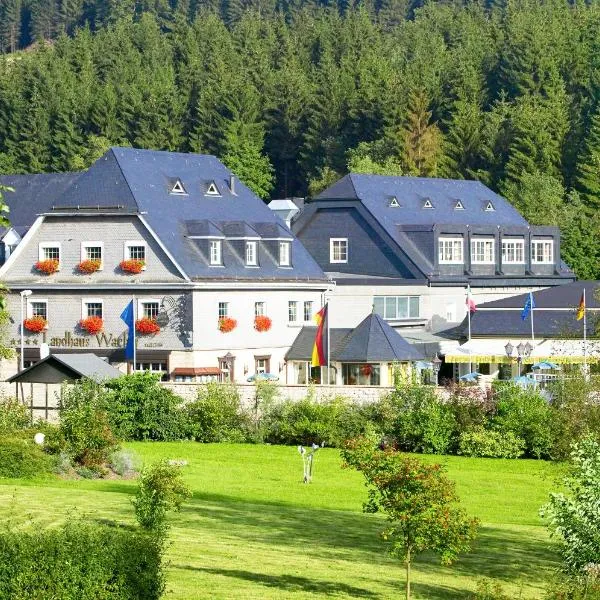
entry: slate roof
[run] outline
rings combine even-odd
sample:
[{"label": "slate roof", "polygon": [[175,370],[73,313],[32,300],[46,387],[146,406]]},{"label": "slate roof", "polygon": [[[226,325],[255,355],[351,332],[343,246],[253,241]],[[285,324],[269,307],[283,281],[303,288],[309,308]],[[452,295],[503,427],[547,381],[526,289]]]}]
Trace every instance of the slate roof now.
[{"label": "slate roof", "polygon": [[[374,313],[369,315],[355,329],[340,329],[334,328],[330,329],[331,361],[361,363],[423,360],[423,355],[413,346],[404,340],[400,334],[385,322],[381,316]],[[311,358],[317,327],[303,327],[286,355],[286,360],[307,360]]]},{"label": "slate roof", "polygon": [[[109,212],[140,213],[184,271],[191,279],[254,279],[324,281],[326,277],[315,261],[275,213],[240,181],[235,177],[234,190],[230,189],[230,172],[215,156],[123,148],[112,148],[85,172],[75,174],[20,176],[1,178],[2,182],[15,187],[19,192],[6,195],[14,225],[31,224],[39,213],[102,210]],[[186,236],[203,230],[202,220],[210,222],[208,229],[215,228],[221,232],[228,222],[245,223],[241,229],[252,228],[262,238],[286,238],[292,242],[292,267],[281,269],[270,252],[264,253],[259,268],[249,270],[235,253],[223,254],[224,269],[212,269],[202,257],[197,244]],[[171,194],[170,190],[178,179],[182,184],[187,194]],[[206,191],[214,183],[220,195],[206,195]]]},{"label": "slate roof", "polygon": [[[7,382],[17,382],[21,379],[23,375],[27,374],[27,381],[33,381],[32,377],[41,365],[48,363],[50,364],[54,363],[66,368],[68,374],[64,379],[79,379],[84,377],[92,379],[98,382],[117,378],[123,375],[120,371],[93,353],[73,353],[71,354],[51,354],[24,370],[9,378]],[[37,382],[44,383],[43,378]]]},{"label": "slate roof", "polygon": [[[600,332],[600,302],[597,296],[600,291],[600,281],[580,281],[533,292],[535,307],[533,316],[535,337],[562,338],[583,337],[583,320],[577,321],[575,317],[584,287],[586,291],[587,321],[588,335],[593,336]],[[471,318],[471,337],[516,337],[529,338],[531,334],[531,322],[529,316],[525,320],[521,320],[521,313],[529,294],[521,294],[504,299],[481,304]],[[463,336],[467,337],[467,325],[466,320],[462,325]]]}]

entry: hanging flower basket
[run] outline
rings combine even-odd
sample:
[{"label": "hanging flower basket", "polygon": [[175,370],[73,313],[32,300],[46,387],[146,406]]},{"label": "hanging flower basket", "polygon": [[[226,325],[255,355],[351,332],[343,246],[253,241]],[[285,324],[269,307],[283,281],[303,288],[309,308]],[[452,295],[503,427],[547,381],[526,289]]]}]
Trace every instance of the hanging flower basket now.
[{"label": "hanging flower basket", "polygon": [[261,332],[265,332],[271,329],[272,321],[270,317],[263,315],[257,315],[254,320],[254,327],[256,331]]},{"label": "hanging flower basket", "polygon": [[135,260],[131,259],[129,260],[125,260],[121,261],[119,265],[122,271],[128,273],[134,274],[138,274],[142,272],[145,266],[145,261],[141,260]]},{"label": "hanging flower basket", "polygon": [[49,275],[54,273],[58,271],[60,264],[58,260],[52,259],[48,259],[46,260],[42,260],[35,263],[35,269],[40,272]]},{"label": "hanging flower basket", "polygon": [[218,328],[221,332],[226,333],[231,332],[237,325],[237,321],[230,317],[221,317],[218,321]]},{"label": "hanging flower basket", "polygon": [[154,318],[145,317],[140,319],[136,320],[135,324],[136,332],[142,335],[149,335],[158,333],[160,331],[160,327]]},{"label": "hanging flower basket", "polygon": [[88,259],[79,263],[78,268],[79,271],[84,274],[89,274],[93,273],[97,271],[101,268],[101,261],[97,259]]},{"label": "hanging flower basket", "polygon": [[47,329],[48,325],[47,321],[44,317],[38,316],[34,316],[23,321],[24,328],[33,333],[40,333]]},{"label": "hanging flower basket", "polygon": [[79,324],[80,328],[86,332],[91,335],[95,335],[101,332],[103,328],[104,324],[102,318],[97,316],[93,316],[80,320]]}]

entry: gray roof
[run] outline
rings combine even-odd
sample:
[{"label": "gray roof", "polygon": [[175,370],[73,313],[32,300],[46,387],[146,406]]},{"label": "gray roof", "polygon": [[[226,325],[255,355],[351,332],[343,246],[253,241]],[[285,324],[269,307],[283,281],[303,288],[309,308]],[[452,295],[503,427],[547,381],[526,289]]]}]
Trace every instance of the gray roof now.
[{"label": "gray roof", "polygon": [[[587,320],[587,332],[590,337],[596,335],[600,321],[600,302],[597,296],[600,285],[599,281],[580,281],[533,292],[535,307],[533,315],[535,337],[540,336],[553,338],[570,337],[583,337],[583,320],[576,321],[576,312],[585,287],[586,292]],[[471,332],[473,337],[518,337],[527,338],[531,336],[531,321],[528,316],[525,320],[521,320],[521,313],[529,294],[521,294],[516,296],[481,304],[471,318]],[[467,325],[466,320],[462,325],[463,336],[467,336]]]},{"label": "gray roof", "polygon": [[[331,199],[360,200],[372,213],[391,235],[395,237],[397,224],[430,224],[510,225],[527,227],[528,223],[510,203],[478,181],[389,176],[350,173],[318,195],[316,200]],[[390,207],[393,198],[397,199],[398,207]],[[485,210],[490,201],[494,210]],[[424,208],[428,201],[434,208]],[[464,209],[456,208],[458,201]]]},{"label": "gray roof", "polygon": [[[74,353],[70,354],[51,354],[24,370],[11,377],[6,381],[13,382],[17,382],[21,380],[25,380],[29,382],[37,382],[44,383],[48,381],[43,377],[47,372],[47,367],[57,366],[64,375],[64,380],[73,379],[88,378],[98,382],[117,378],[123,375],[120,371],[93,353]],[[37,379],[35,375],[38,370],[41,376]]]},{"label": "gray roof", "polygon": [[[16,193],[6,195],[14,225],[31,224],[37,214],[44,212],[80,212],[92,210],[142,214],[159,239],[191,279],[254,279],[324,281],[326,277],[315,261],[275,213],[240,181],[235,178],[234,189],[230,189],[230,171],[214,156],[122,148],[112,148],[85,172],[79,174],[19,176],[4,178],[0,180],[16,188]],[[213,269],[204,260],[197,244],[186,236],[205,235],[204,229],[224,231],[228,223],[237,223],[232,228],[238,230],[256,231],[261,238],[286,238],[292,242],[292,268],[280,268],[272,251],[260,253],[260,269],[246,269],[241,257],[234,252],[223,252],[224,269]],[[46,197],[44,187],[33,185],[37,179],[50,181],[52,193]],[[170,190],[176,180],[181,182],[187,194],[171,194]],[[206,195],[207,190],[214,183],[220,195]],[[205,221],[211,222],[208,226],[201,225]]]},{"label": "gray roof", "polygon": [[[369,315],[355,329],[338,329],[334,328],[330,329],[331,361],[360,363],[406,361],[423,360],[423,355],[416,348],[403,339],[401,335],[389,325],[378,315],[374,313]],[[307,360],[311,358],[317,327],[303,327],[286,356],[286,360]]]}]

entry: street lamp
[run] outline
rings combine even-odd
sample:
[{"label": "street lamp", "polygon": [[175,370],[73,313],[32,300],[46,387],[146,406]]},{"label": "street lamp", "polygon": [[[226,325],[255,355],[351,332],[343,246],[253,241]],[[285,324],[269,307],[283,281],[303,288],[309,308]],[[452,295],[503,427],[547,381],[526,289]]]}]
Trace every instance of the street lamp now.
[{"label": "street lamp", "polygon": [[[533,346],[528,342],[524,344],[521,341],[516,347],[517,354],[516,358],[518,365],[518,376],[522,375],[521,374],[521,364],[524,358],[530,356],[533,349]],[[507,357],[513,359],[513,350],[516,348],[509,342],[505,346],[505,350]]]},{"label": "street lamp", "polygon": [[24,311],[25,298],[32,295],[32,290],[24,290],[20,292],[21,300],[21,315],[20,338],[20,351],[21,349],[20,358],[20,370],[24,370],[24,318],[25,320]]},{"label": "street lamp", "polygon": [[438,377],[441,366],[443,361],[441,360],[436,352],[434,359],[432,360],[433,370],[434,379],[434,383],[437,387],[438,383]]}]

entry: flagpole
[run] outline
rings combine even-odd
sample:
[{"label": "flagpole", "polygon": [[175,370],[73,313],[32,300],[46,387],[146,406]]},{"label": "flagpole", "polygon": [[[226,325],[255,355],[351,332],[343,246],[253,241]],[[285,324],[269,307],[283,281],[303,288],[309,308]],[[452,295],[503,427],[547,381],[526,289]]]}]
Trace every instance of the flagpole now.
[{"label": "flagpole", "polygon": [[532,342],[535,341],[534,334],[534,319],[533,315],[534,309],[534,302],[532,292],[530,292],[530,310],[531,330],[531,338]]},{"label": "flagpole", "polygon": [[136,320],[136,299],[134,294],[132,297],[133,321],[133,326],[132,330],[133,338],[133,373],[137,372],[136,371],[136,330],[135,326]]},{"label": "flagpole", "polygon": [[469,294],[470,288],[468,288],[467,297],[467,302],[468,324],[468,332],[469,354],[469,373],[473,372],[472,366],[471,353],[471,343],[470,345],[471,339],[471,307],[468,302],[469,298]]},{"label": "flagpole", "polygon": [[587,311],[586,298],[586,290],[584,286],[583,291],[583,341],[584,363],[584,376],[587,380],[588,375],[587,372],[587,319],[586,315]]},{"label": "flagpole", "polygon": [[328,312],[328,302],[329,298],[326,294],[326,300],[327,300],[326,304],[327,310],[326,308],[327,328],[327,386],[331,385],[330,376],[331,372],[330,357],[330,320]]}]

